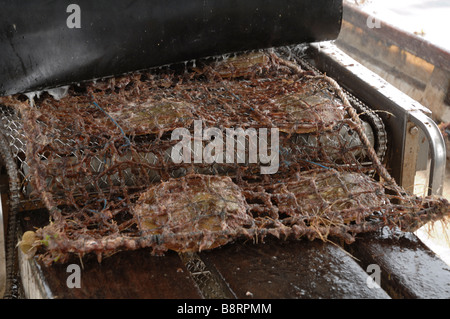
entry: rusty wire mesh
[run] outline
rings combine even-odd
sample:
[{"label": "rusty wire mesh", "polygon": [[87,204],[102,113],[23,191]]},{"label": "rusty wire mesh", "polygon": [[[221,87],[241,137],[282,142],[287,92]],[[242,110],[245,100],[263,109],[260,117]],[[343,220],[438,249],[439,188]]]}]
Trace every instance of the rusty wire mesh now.
[{"label": "rusty wire mesh", "polygon": [[[49,225],[36,230],[31,247],[38,252],[45,263],[64,262],[73,254],[96,253],[99,259],[125,249],[152,248],[153,253],[158,254],[170,249],[181,251],[195,251],[214,248],[240,238],[252,238],[258,241],[269,235],[284,238],[340,238],[351,244],[357,234],[387,226],[413,230],[427,221],[448,215],[448,202],[438,198],[419,198],[405,193],[391,178],[375,153],[370,136],[372,132],[362,123],[336,83],[327,77],[304,70],[295,62],[282,59],[272,51],[263,51],[224,59],[205,60],[144,71],[110,79],[71,86],[68,95],[58,100],[46,94],[35,99],[33,107],[23,96],[1,98],[2,112],[3,133],[8,136],[21,176],[20,195],[23,201],[42,203],[52,216]],[[261,174],[261,169],[268,163],[251,162],[250,136],[246,136],[244,157],[239,159],[237,154],[228,162],[174,162],[170,152],[179,141],[172,138],[174,130],[185,127],[191,134],[190,148],[195,151],[195,121],[201,121],[202,128],[213,127],[224,133],[227,128],[258,129],[265,128],[269,130],[266,140],[270,146],[273,128],[279,129],[279,148],[266,151],[278,151],[278,166],[274,174]],[[201,150],[211,141],[201,140]]]}]

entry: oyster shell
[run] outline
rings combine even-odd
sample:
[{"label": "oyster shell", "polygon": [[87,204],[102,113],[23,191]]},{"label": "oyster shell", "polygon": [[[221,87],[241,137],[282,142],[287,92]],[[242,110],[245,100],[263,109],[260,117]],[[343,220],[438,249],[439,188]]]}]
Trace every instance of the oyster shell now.
[{"label": "oyster shell", "polygon": [[334,127],[337,123],[343,120],[346,114],[341,102],[334,97],[320,91],[316,92],[309,89],[302,90],[304,91],[281,96],[276,99],[275,105],[280,111],[275,113],[274,122],[281,132],[302,134],[315,132],[319,130],[329,130]]},{"label": "oyster shell", "polygon": [[[214,248],[223,245],[232,240],[228,237],[219,233],[222,231],[231,231],[246,226],[252,226],[253,218],[247,212],[247,205],[240,188],[228,177],[200,175],[190,175],[176,179],[172,179],[152,187],[142,194],[132,209],[137,225],[144,235],[165,235],[164,244],[167,249],[183,252]],[[189,241],[170,241],[170,234],[191,234],[201,232],[206,234],[201,242]]]},{"label": "oyster shell", "polygon": [[340,172],[333,170],[326,170],[320,169],[299,174],[297,180],[275,185],[273,190],[274,198],[278,207],[280,212],[286,213],[293,216],[300,215],[309,215],[315,212],[322,217],[325,217],[330,220],[338,220],[341,222],[348,223],[355,220],[356,217],[368,216],[374,212],[389,206],[389,200],[385,194],[383,186],[378,183],[366,175],[352,172]]},{"label": "oyster shell", "polygon": [[213,64],[214,73],[220,75],[224,79],[231,79],[235,78],[242,77],[246,78],[254,76],[259,73],[263,72],[264,69],[270,69],[270,60],[269,56],[265,53],[259,52],[254,52],[252,53],[247,53],[238,55]]},{"label": "oyster shell", "polygon": [[131,103],[120,110],[112,112],[108,112],[111,117],[119,124],[127,135],[131,134],[136,135],[157,134],[161,132],[172,130],[179,127],[189,127],[193,120],[193,115],[191,111],[193,108],[190,103],[166,99],[159,101],[149,100],[143,103],[137,104]]}]

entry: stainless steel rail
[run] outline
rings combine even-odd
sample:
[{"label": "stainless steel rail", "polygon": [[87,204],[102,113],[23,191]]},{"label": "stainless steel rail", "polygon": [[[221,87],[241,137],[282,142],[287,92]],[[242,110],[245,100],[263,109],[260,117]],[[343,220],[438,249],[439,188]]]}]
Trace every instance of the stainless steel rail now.
[{"label": "stainless steel rail", "polygon": [[429,144],[429,148],[431,159],[431,164],[429,178],[429,187],[428,194],[442,195],[445,175],[446,163],[446,148],[444,139],[439,129],[433,120],[420,111],[409,111],[410,120],[420,128],[424,132]]},{"label": "stainless steel rail", "polygon": [[429,154],[431,163],[429,175],[428,195],[442,195],[445,174],[446,152],[445,144],[442,134],[434,121],[429,116],[432,112],[396,88],[343,52],[331,42],[320,42],[311,45],[310,53],[317,68],[338,81],[343,87],[363,101],[371,108],[380,112],[379,114],[385,122],[389,138],[389,153],[387,161],[390,172],[400,186],[408,188],[410,181],[414,181],[417,156],[407,148],[416,141],[411,141],[412,137],[409,133],[410,125],[415,125],[422,130],[429,143]]}]

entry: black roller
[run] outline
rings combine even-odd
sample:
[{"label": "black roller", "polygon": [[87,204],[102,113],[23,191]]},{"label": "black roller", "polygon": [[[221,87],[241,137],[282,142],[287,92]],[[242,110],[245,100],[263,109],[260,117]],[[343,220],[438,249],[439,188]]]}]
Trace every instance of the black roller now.
[{"label": "black roller", "polygon": [[[126,1],[122,0],[95,1],[85,0],[56,0],[52,1],[30,0],[2,0],[0,4],[0,95],[39,90],[106,76],[115,75],[165,64],[232,52],[301,43],[336,39],[340,31],[342,14],[342,0],[149,0]],[[74,3],[78,7],[68,7]]]}]

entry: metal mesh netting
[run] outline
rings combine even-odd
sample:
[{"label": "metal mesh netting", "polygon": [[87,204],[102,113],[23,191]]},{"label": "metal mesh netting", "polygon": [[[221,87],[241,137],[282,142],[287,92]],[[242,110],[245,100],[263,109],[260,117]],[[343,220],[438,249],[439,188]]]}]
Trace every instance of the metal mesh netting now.
[{"label": "metal mesh netting", "polygon": [[340,238],[351,244],[357,234],[388,226],[411,230],[427,222],[448,215],[448,201],[438,198],[420,198],[406,194],[390,177],[374,150],[373,129],[361,121],[336,82],[329,78],[306,70],[269,50],[241,55],[222,60],[202,60],[189,65],[182,64],[69,87],[68,95],[58,100],[45,94],[35,100],[35,106],[20,96],[2,98],[2,122],[21,175],[20,196],[23,202],[41,202],[52,216],[49,225],[36,230],[27,248],[38,252],[46,264],[67,261],[71,254],[96,253],[99,259],[121,250],[150,247],[156,255],[170,249],[182,252],[211,249],[241,238],[260,240],[268,235],[285,238]]}]

